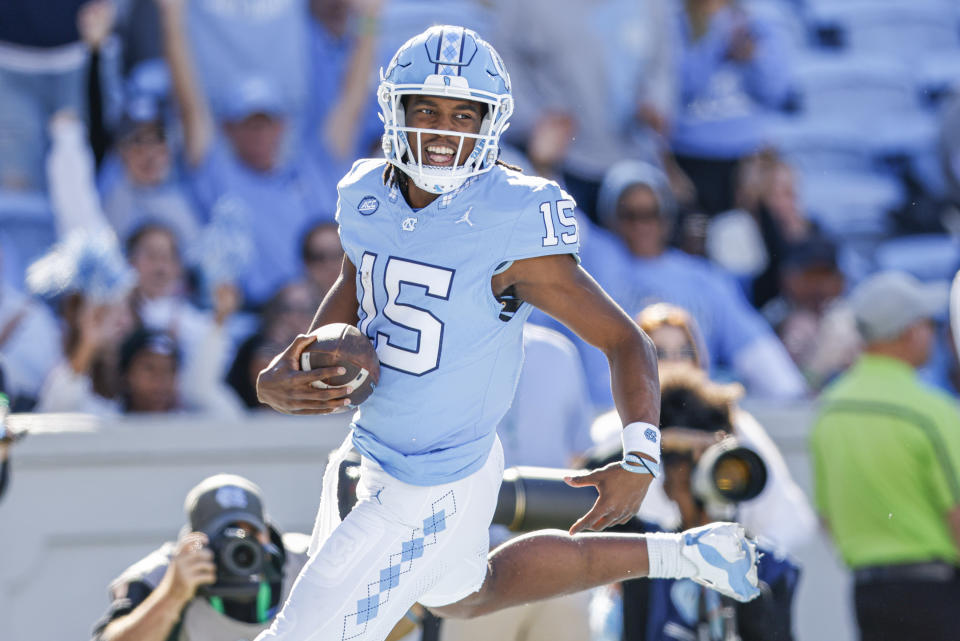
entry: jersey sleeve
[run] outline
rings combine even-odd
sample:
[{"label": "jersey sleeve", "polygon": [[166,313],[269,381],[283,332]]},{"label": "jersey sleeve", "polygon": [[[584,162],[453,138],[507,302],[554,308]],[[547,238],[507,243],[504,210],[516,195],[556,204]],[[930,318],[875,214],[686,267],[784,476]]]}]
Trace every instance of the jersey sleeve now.
[{"label": "jersey sleeve", "polygon": [[508,240],[504,261],[512,261],[527,258],[557,254],[571,254],[579,260],[579,227],[574,212],[576,204],[572,197],[553,182],[543,181],[522,192],[517,188],[504,195],[514,203],[504,203],[505,207],[518,208],[516,222]]},{"label": "jersey sleeve", "polygon": [[382,206],[384,198],[380,192],[384,162],[381,160],[361,159],[356,161],[350,170],[340,181],[337,186],[337,198],[335,216],[342,246],[350,261],[358,266],[357,241],[363,236],[361,220],[374,214]]},{"label": "jersey sleeve", "polygon": [[356,189],[356,184],[365,174],[371,170],[373,165],[369,159],[361,159],[354,162],[351,168],[343,178],[336,185],[337,201],[335,211],[335,219],[338,224],[343,224],[343,208],[348,206],[348,203],[354,200],[353,193]]}]

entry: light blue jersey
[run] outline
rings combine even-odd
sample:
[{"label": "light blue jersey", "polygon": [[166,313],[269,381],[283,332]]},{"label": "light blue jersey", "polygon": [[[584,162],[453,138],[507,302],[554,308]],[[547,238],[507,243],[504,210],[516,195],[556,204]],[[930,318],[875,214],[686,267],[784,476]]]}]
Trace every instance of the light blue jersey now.
[{"label": "light blue jersey", "polygon": [[462,479],[482,467],[493,443],[496,426],[511,403],[522,363],[522,326],[532,307],[524,303],[512,316],[504,311],[492,292],[491,277],[517,259],[578,252],[578,229],[573,213],[575,202],[553,182],[496,166],[416,212],[411,209],[396,186],[385,186],[382,178],[385,160],[360,160],[340,183],[337,216],[343,248],[358,272],[356,284],[361,331],[374,340],[381,365],[381,380],[373,395],[357,410],[352,424],[354,445],[396,478],[415,485],[434,485]]}]

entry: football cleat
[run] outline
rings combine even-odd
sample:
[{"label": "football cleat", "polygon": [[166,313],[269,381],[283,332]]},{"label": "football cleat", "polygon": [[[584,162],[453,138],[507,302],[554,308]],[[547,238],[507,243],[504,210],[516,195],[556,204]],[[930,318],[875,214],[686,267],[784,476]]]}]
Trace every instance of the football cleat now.
[{"label": "football cleat", "polygon": [[682,532],[680,554],[696,567],[696,573],[689,578],[700,584],[713,589],[740,602],[747,602],[757,597],[761,591],[758,586],[758,553],[756,543],[746,537],[742,526],[736,523],[712,523]]}]

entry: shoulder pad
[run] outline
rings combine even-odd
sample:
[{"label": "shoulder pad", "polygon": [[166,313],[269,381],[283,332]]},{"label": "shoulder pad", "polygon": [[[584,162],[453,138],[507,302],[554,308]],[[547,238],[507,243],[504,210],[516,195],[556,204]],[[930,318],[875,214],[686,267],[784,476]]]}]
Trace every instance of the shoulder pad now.
[{"label": "shoulder pad", "polygon": [[540,177],[530,176],[498,166],[494,171],[499,172],[500,184],[496,185],[497,199],[509,205],[517,219],[513,232],[509,240],[505,260],[514,260],[550,254],[577,254],[579,250],[579,228],[574,212],[577,203],[557,183]]},{"label": "shoulder pad", "polygon": [[355,162],[347,173],[339,182],[337,186],[338,191],[353,185],[364,181],[364,179],[372,175],[379,181],[386,163],[384,159],[368,159],[360,159]]}]

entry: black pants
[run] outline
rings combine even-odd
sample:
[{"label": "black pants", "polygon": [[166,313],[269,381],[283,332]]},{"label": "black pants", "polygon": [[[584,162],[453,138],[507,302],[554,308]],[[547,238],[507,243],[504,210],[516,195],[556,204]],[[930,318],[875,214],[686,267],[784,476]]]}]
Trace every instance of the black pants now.
[{"label": "black pants", "polygon": [[601,182],[566,172],[563,175],[565,189],[575,200],[579,209],[589,217],[592,222],[599,223],[599,221],[596,209],[597,198]]},{"label": "black pants", "polygon": [[739,159],[716,159],[677,155],[675,159],[677,163],[695,185],[697,192],[697,205],[702,213],[712,215],[732,209],[735,203],[735,195],[737,178],[739,167]]},{"label": "black pants", "polygon": [[948,582],[924,581],[900,581],[880,582],[855,585],[854,592],[855,606],[861,641],[955,641],[960,638],[960,618],[957,613],[960,608],[960,577]]}]

